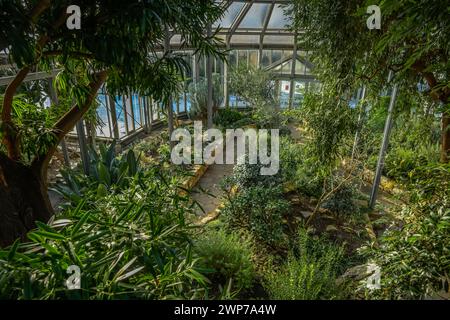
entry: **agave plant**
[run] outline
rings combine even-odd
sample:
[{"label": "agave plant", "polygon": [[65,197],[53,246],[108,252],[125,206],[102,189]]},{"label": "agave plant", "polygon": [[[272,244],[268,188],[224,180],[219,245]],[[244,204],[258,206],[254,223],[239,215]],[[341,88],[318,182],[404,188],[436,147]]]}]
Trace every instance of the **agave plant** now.
[{"label": "agave plant", "polygon": [[73,203],[77,203],[90,191],[94,191],[98,196],[103,196],[110,192],[126,189],[129,186],[130,178],[140,174],[142,170],[140,166],[140,160],[131,149],[124,155],[119,157],[115,155],[115,141],[108,146],[100,144],[98,153],[94,148],[88,148],[89,168],[89,176],[86,177],[81,171],[69,169],[60,170],[65,183],[55,186],[54,190]]}]

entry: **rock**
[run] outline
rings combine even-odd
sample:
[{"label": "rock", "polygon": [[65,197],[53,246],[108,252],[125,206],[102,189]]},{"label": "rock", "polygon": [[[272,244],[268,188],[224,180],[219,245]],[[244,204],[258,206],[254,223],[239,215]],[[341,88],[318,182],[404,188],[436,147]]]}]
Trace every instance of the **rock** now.
[{"label": "rock", "polygon": [[366,288],[370,290],[380,289],[380,283],[381,269],[376,264],[372,263],[367,263],[369,264],[358,265],[350,268],[346,270],[344,274],[339,277],[336,281],[337,284],[339,284],[350,281],[353,282],[358,282]]},{"label": "rock", "polygon": [[300,212],[305,219],[306,219],[312,215],[312,212],[310,211],[300,211]]},{"label": "rock", "polygon": [[336,226],[332,225],[328,225],[326,228],[326,232],[334,231],[338,231],[338,228]]},{"label": "rock", "polygon": [[347,279],[351,279],[357,281],[361,280],[369,276],[368,269],[366,264],[362,265],[358,265],[350,268],[345,271],[345,273],[339,278]]}]

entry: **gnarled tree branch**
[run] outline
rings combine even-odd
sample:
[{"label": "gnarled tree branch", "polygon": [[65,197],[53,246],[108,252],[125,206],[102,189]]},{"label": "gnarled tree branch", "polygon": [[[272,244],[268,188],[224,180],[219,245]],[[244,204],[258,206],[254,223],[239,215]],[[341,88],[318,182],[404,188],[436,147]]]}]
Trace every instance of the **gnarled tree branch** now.
[{"label": "gnarled tree branch", "polygon": [[75,105],[54,124],[52,131],[56,137],[56,141],[52,147],[50,147],[45,156],[37,158],[33,161],[33,166],[39,167],[43,170],[46,170],[47,165],[55,152],[59,143],[69,131],[73,129],[77,122],[81,120],[83,116],[90,108],[100,88],[106,80],[107,76],[107,71],[101,71],[96,74],[93,81],[89,85],[89,94],[81,107],[77,104]]},{"label": "gnarled tree branch", "polygon": [[12,159],[17,160],[20,156],[19,147],[16,141],[16,130],[14,124],[12,120],[12,108],[13,98],[18,88],[25,78],[30,71],[30,67],[26,66],[19,71],[14,79],[7,87],[4,94],[2,110],[1,117],[3,129],[4,130],[3,141],[7,149],[8,155]]},{"label": "gnarled tree branch", "polygon": [[52,0],[41,0],[32,10],[30,14],[30,18],[33,23],[35,23],[40,15],[48,8],[50,7],[51,1]]}]

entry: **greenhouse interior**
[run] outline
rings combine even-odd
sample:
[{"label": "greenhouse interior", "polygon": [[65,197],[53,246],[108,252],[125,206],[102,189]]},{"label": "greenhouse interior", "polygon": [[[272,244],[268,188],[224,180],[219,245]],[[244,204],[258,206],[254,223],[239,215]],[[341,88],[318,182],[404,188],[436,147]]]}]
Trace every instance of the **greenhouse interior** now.
[{"label": "greenhouse interior", "polygon": [[7,300],[419,300],[448,300],[450,296],[450,3],[436,0],[351,0],[206,0],[202,1],[0,0],[0,110],[0,298]]}]

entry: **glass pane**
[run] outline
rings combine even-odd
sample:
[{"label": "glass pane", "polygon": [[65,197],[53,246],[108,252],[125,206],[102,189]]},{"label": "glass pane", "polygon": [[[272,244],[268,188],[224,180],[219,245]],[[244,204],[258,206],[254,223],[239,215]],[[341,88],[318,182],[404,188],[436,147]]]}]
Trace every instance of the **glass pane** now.
[{"label": "glass pane", "polygon": [[245,50],[239,50],[238,53],[238,64],[239,66],[243,65],[247,66],[248,65],[247,60],[247,51]]},{"label": "glass pane", "polygon": [[262,56],[261,59],[261,63],[262,67],[266,67],[270,65],[271,63],[271,51],[267,50],[263,50]]},{"label": "glass pane", "polygon": [[280,93],[279,98],[280,104],[280,108],[287,108],[289,105],[289,95],[290,81],[288,81],[282,80],[284,81],[280,81]]},{"label": "glass pane", "polygon": [[236,66],[237,62],[237,52],[238,51],[235,50],[231,51],[228,58],[229,60],[228,59],[229,63],[229,66],[232,67]]},{"label": "glass pane", "polygon": [[291,21],[292,20],[288,17],[284,15],[284,10],[279,3],[274,8],[270,19],[268,25],[268,29],[285,29],[287,25],[289,25]]},{"label": "glass pane", "polygon": [[277,62],[277,61],[281,60],[282,51],[280,50],[272,50],[272,64]]},{"label": "glass pane", "polygon": [[107,109],[107,96],[104,94],[98,94],[97,99],[98,103],[99,101],[99,106],[96,111],[97,111],[97,115],[100,120],[100,126],[97,126],[96,131],[97,136],[107,137],[111,137],[110,126],[110,120],[109,113]]},{"label": "glass pane", "polygon": [[255,67],[257,67],[259,62],[258,60],[258,56],[259,52],[256,50],[253,50],[249,51],[249,64]]},{"label": "glass pane", "polygon": [[252,5],[250,9],[238,27],[239,30],[239,28],[246,29],[259,29],[263,28],[264,22],[269,6],[269,4],[265,4],[257,3]]},{"label": "glass pane", "polygon": [[213,27],[216,27],[220,25],[223,28],[230,28],[232,24],[243,7],[245,3],[241,2],[233,2],[229,7],[228,9],[221,19],[213,24]]},{"label": "glass pane", "polygon": [[120,138],[126,135],[125,120],[125,118],[123,108],[123,101],[122,96],[116,96],[115,99],[116,111],[118,130],[119,128],[119,136]]}]

